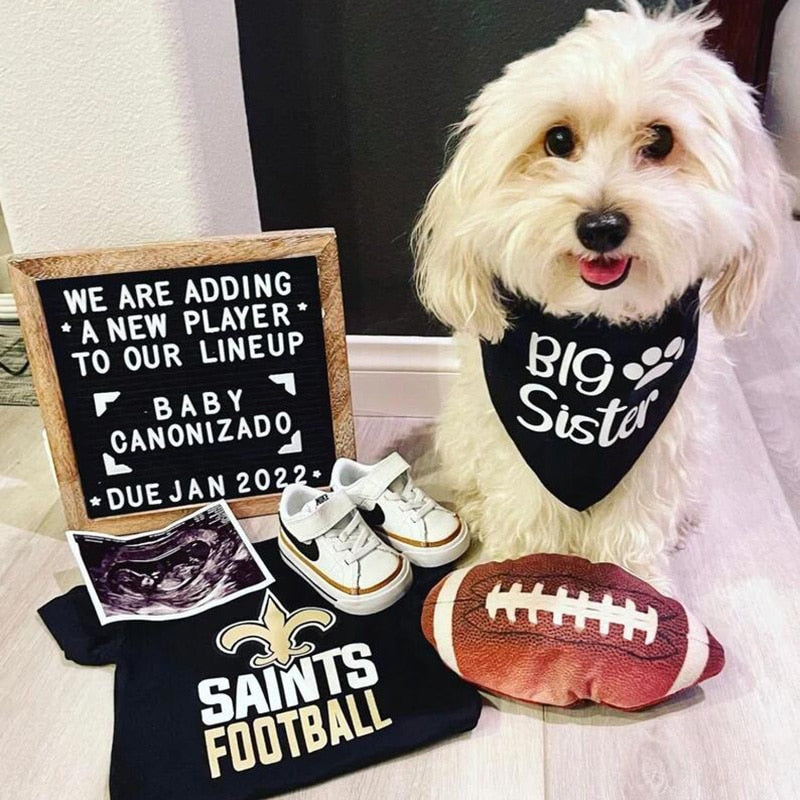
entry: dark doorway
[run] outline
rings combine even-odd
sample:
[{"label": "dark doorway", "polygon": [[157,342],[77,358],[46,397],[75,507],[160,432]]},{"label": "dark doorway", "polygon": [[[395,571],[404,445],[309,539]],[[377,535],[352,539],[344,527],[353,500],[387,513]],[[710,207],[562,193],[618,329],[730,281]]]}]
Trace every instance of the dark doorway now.
[{"label": "dark doorway", "polygon": [[[549,44],[579,21],[587,7],[618,8],[616,0],[566,0],[556,3],[545,0],[450,0],[446,3],[423,0],[348,2],[341,0],[236,0],[242,68],[252,153],[263,229],[334,226],[338,233],[348,333],[366,334],[431,334],[444,332],[423,312],[413,292],[409,234],[425,197],[441,170],[449,127],[463,116],[464,107],[485,82],[499,75],[503,65],[527,52]],[[764,81],[774,23],[782,1],[715,0],[713,4],[728,21],[716,40],[746,80]]]}]

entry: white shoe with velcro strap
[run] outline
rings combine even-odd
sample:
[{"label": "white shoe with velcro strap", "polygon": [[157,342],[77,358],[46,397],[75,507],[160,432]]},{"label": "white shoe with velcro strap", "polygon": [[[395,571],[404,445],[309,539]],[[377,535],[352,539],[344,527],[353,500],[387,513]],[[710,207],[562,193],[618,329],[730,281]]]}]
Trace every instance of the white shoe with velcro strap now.
[{"label": "white shoe with velcro strap", "polygon": [[284,561],[336,607],[350,614],[363,615],[375,613],[388,607],[405,594],[411,583],[412,573],[408,560],[385,544],[364,521],[351,499],[343,492],[326,493],[302,484],[291,484],[282,493],[279,512],[279,551]]},{"label": "white shoe with velcro strap", "polygon": [[366,465],[347,459],[337,459],[333,469],[331,484],[336,491],[343,490],[352,499],[369,525],[380,532],[391,546],[405,555],[413,564],[424,567],[440,566],[452,562],[463,554],[469,547],[469,534],[466,526],[455,513],[447,510],[414,485],[410,472],[410,466],[396,451],[374,465]]}]

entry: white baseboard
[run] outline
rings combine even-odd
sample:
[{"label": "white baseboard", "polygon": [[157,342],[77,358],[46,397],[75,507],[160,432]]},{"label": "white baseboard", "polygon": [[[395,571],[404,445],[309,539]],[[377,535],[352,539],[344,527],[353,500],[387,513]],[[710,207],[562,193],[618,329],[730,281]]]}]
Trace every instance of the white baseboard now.
[{"label": "white baseboard", "polygon": [[350,335],[347,340],[354,414],[361,416],[387,416],[434,417],[438,415],[442,402],[458,371],[458,361],[451,337],[385,336]]},{"label": "white baseboard", "polygon": [[[458,370],[458,361],[454,344],[449,337],[389,336],[352,335],[347,337],[347,344],[354,415],[366,416],[436,417]],[[12,296],[0,295],[0,320],[16,318],[16,308],[5,301]]]}]

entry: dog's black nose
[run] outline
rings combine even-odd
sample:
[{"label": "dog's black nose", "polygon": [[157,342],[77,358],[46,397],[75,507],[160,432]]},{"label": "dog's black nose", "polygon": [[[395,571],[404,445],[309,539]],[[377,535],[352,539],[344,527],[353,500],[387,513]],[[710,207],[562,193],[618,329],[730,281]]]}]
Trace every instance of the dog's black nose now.
[{"label": "dog's black nose", "polygon": [[630,221],[626,214],[619,211],[604,211],[600,212],[586,212],[579,215],[576,222],[576,230],[579,240],[586,248],[601,253],[608,252],[620,246],[630,231]]}]

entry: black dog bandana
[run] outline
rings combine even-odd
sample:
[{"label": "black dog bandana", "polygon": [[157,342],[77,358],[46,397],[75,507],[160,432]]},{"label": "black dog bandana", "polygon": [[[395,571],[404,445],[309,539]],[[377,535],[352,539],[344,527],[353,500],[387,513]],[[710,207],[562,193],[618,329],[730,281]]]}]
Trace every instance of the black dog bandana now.
[{"label": "black dog bandana", "polygon": [[498,416],[523,458],[548,490],[565,504],[581,512],[607,495],[629,471],[663,422],[691,369],[697,348],[699,283],[670,305],[659,319],[652,322],[619,326],[595,317],[557,317],[543,311],[538,304],[516,299],[508,303],[513,326],[498,345],[481,342],[484,373],[491,399]]}]

